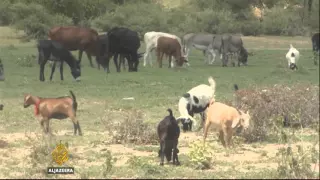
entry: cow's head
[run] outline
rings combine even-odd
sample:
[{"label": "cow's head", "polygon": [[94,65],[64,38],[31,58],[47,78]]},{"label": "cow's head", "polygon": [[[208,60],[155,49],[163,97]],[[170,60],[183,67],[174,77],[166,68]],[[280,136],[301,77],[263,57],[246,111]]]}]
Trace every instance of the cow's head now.
[{"label": "cow's head", "polygon": [[188,60],[186,60],[186,56],[182,56],[176,60],[176,64],[181,67],[184,63],[188,63]]},{"label": "cow's head", "polygon": [[81,71],[81,66],[79,61],[77,61],[74,63],[74,67],[72,68],[71,69],[71,73],[73,77],[76,81],[80,81]]}]

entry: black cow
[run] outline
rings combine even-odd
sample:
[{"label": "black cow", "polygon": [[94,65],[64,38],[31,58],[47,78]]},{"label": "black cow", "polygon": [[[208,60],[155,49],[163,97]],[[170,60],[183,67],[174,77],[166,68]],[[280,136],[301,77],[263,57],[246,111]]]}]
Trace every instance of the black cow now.
[{"label": "black cow", "polygon": [[[138,50],[140,47],[140,40],[137,32],[131,30],[127,28],[120,27],[116,27],[107,32],[107,38],[107,44],[106,44],[108,51],[107,53],[108,57],[114,56],[114,61],[116,65],[117,71],[118,72],[120,72],[120,64],[117,63],[118,55],[122,55],[128,60],[129,72],[138,71],[139,57]],[[109,67],[109,58],[104,59],[106,60],[100,61],[101,64],[108,73],[110,72]]]},{"label": "black cow", "polygon": [[[58,61],[60,61],[60,72],[61,80],[63,80],[63,62],[65,62],[69,65],[71,72],[72,75],[75,80],[79,80],[79,78],[81,75],[80,63],[74,57],[71,53],[70,51],[69,51],[65,48],[59,42],[51,40],[39,40],[37,46],[39,55],[38,56],[38,63],[40,66],[40,81],[44,81],[45,80],[44,75],[44,69],[45,65],[49,59],[49,57],[52,61],[53,58],[54,63],[52,67],[50,78],[50,82],[52,80],[53,74],[55,70],[57,60]],[[54,58],[51,57],[52,55]]]},{"label": "black cow", "polygon": [[314,55],[313,60],[314,58],[314,64],[317,65],[317,59],[320,54],[320,48],[319,41],[320,41],[319,37],[319,33],[320,32],[316,33],[312,36],[311,40],[312,40],[313,51]]}]

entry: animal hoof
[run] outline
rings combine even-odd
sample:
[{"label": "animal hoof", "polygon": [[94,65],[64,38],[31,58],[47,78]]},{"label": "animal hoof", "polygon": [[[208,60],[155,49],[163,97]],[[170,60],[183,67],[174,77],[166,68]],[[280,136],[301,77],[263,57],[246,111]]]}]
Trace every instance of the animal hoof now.
[{"label": "animal hoof", "polygon": [[176,162],[175,164],[176,166],[180,166],[180,162]]},{"label": "animal hoof", "polygon": [[162,162],[161,161],[160,166],[163,166],[165,164]]}]

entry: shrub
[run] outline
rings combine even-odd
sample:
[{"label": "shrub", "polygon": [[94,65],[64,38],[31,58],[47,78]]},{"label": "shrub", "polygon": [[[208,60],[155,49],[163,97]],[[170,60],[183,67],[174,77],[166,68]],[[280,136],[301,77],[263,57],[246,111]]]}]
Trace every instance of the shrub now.
[{"label": "shrub", "polygon": [[111,172],[115,162],[117,161],[117,159],[112,157],[111,151],[107,150],[108,151],[104,154],[105,158],[105,163],[103,165],[103,176],[106,177]]},{"label": "shrub", "polygon": [[145,144],[158,144],[158,137],[156,131],[156,126],[151,124],[143,122],[143,114],[141,111],[130,109],[131,110],[119,111],[112,111],[108,110],[107,117],[103,118],[102,121],[110,135],[114,143],[124,143]]},{"label": "shrub", "polygon": [[[308,146],[305,150],[302,145],[297,145],[297,152],[293,152],[291,145],[288,145],[285,149],[285,147],[279,149],[276,155],[278,163],[278,166],[277,171],[280,178],[301,179],[315,178],[320,177],[316,175],[315,166],[316,168],[315,164],[319,161],[319,152],[316,148],[317,143],[312,146]],[[312,166],[313,164],[314,168]]]},{"label": "shrub", "polygon": [[37,64],[37,60],[35,55],[28,55],[26,56],[17,58],[15,62],[18,66],[25,67],[32,67]]},{"label": "shrub", "polygon": [[209,169],[210,167],[213,155],[212,153],[211,153],[213,149],[212,144],[206,142],[206,147],[204,146],[202,141],[196,141],[198,142],[193,142],[190,146],[190,150],[188,154],[189,157],[191,162],[195,168],[196,169]]},{"label": "shrub", "polygon": [[28,5],[21,3],[11,4],[9,11],[11,11],[13,15],[12,20],[13,18],[14,25],[18,30],[22,30],[25,32],[27,40],[28,39],[36,39],[45,38],[47,35],[48,30],[53,26],[64,25],[70,25],[72,22],[72,20],[60,14],[57,14],[53,15],[48,13],[44,7],[38,4],[28,4]]},{"label": "shrub", "polygon": [[266,140],[273,136],[281,134],[280,131],[283,125],[284,115],[288,118],[292,124],[298,124],[302,127],[319,127],[319,87],[305,84],[297,84],[290,87],[283,85],[274,85],[273,87],[265,88],[264,87],[248,89],[243,89],[236,93],[235,98],[237,107],[244,110],[250,109],[250,113],[252,121],[254,127],[244,133],[245,140],[249,142]]}]

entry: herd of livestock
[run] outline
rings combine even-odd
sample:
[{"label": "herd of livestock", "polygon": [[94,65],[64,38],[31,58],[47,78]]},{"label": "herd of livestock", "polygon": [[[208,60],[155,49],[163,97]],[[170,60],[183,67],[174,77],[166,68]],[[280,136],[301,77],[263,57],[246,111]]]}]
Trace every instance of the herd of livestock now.
[{"label": "herd of livestock", "polygon": [[[138,33],[127,28],[122,28],[116,27],[104,34],[100,35],[94,30],[90,28],[68,26],[66,27],[55,27],[50,30],[48,34],[48,39],[38,41],[38,62],[40,66],[40,81],[44,81],[44,67],[48,60],[53,62],[50,79],[51,80],[56,67],[56,63],[60,61],[60,68],[61,80],[63,80],[63,65],[65,61],[71,69],[71,73],[75,80],[79,80],[81,73],[80,67],[83,51],[87,54],[91,67],[93,67],[91,56],[95,56],[99,70],[101,65],[109,74],[109,60],[113,56],[117,71],[120,72],[120,67],[127,61],[129,72],[138,71],[139,58],[144,57],[144,66],[153,64],[150,56],[152,51],[156,49],[157,59],[160,69],[162,66],[162,59],[165,54],[169,60],[169,68],[176,66],[190,65],[188,57],[190,49],[195,48],[203,51],[203,54],[208,56],[207,63],[212,64],[217,56],[222,60],[222,67],[227,66],[230,58],[234,67],[237,59],[238,66],[242,65],[247,65],[248,55],[250,54],[245,48],[240,36],[224,34],[222,35],[217,35],[198,33],[193,33],[187,34],[181,38],[171,34],[160,32],[148,32],[144,34],[144,41],[146,48],[145,53],[139,53],[140,43],[140,39]],[[195,127],[197,122],[194,118],[194,114],[200,114],[202,120],[198,130],[203,127],[204,129],[204,142],[210,125],[219,132],[219,139],[224,147],[228,147],[232,144],[231,140],[234,130],[240,128],[246,130],[250,125],[250,116],[248,111],[246,112],[216,101],[215,97],[216,81],[211,77],[208,78],[209,85],[203,84],[194,87],[184,94],[180,99],[178,105],[180,116],[175,118],[171,109],[168,109],[169,113],[158,125],[157,130],[160,141],[160,146],[159,155],[161,159],[160,165],[163,165],[165,155],[169,162],[172,158],[174,164],[179,164],[178,155],[179,151],[177,147],[180,134],[180,127],[177,125],[181,122],[183,131],[191,131],[193,123]],[[56,98],[46,98],[35,96],[28,94],[24,96],[24,107],[26,108],[33,104],[35,108],[35,115],[39,118],[41,126],[46,134],[49,132],[49,123],[50,119],[61,119],[70,118],[74,125],[74,134],[82,135],[80,124],[76,117],[76,113],[78,106],[74,93],[70,91],[71,96],[60,97]],[[286,57],[289,69],[298,69],[297,62],[299,58],[299,51],[291,45]],[[319,54],[319,33],[312,35],[312,41],[314,54]],[[79,50],[79,60],[76,60],[70,51]],[[235,84],[235,93],[239,88]],[[173,56],[176,61],[171,61]],[[118,56],[120,56],[120,60],[118,63]],[[315,65],[318,62],[314,60]]]},{"label": "herd of livestock", "polygon": [[[37,46],[39,54],[40,74],[40,82],[45,80],[43,73],[45,64],[49,60],[53,61],[54,65],[52,67],[50,81],[55,70],[56,62],[65,62],[70,66],[72,75],[77,80],[81,75],[80,65],[83,52],[87,54],[91,67],[93,67],[92,56],[95,56],[99,70],[101,65],[106,72],[110,73],[109,66],[110,57],[113,57],[117,72],[120,72],[121,65],[125,66],[125,62],[127,61],[129,72],[138,71],[139,60],[142,56],[144,61],[143,66],[152,65],[151,52],[156,49],[157,60],[161,68],[164,54],[169,58],[169,67],[177,66],[190,65],[188,56],[191,49],[194,48],[203,51],[203,54],[207,56],[207,63],[212,64],[218,56],[222,61],[222,66],[227,66],[230,59],[233,66],[237,63],[238,66],[242,65],[247,65],[248,57],[253,53],[249,53],[244,46],[241,36],[228,34],[217,35],[201,33],[190,33],[185,35],[181,38],[175,35],[167,33],[151,31],[144,34],[143,39],[146,49],[144,53],[138,53],[141,44],[141,40],[137,32],[123,27],[117,27],[110,29],[107,33],[99,35],[94,29],[82,27],[70,26],[63,26],[61,27],[55,27],[48,31],[48,39],[44,40],[39,40]],[[297,62],[299,58],[299,51],[290,45],[289,53],[286,57],[288,61],[288,67],[291,69],[297,69]],[[313,51],[319,54],[319,33],[315,33],[312,37]],[[77,61],[69,51],[79,50],[79,58]],[[60,66],[61,81],[63,79],[63,66]],[[171,61],[173,56],[176,61]],[[314,59],[315,64],[318,63]],[[120,61],[117,60],[120,56]]]}]

